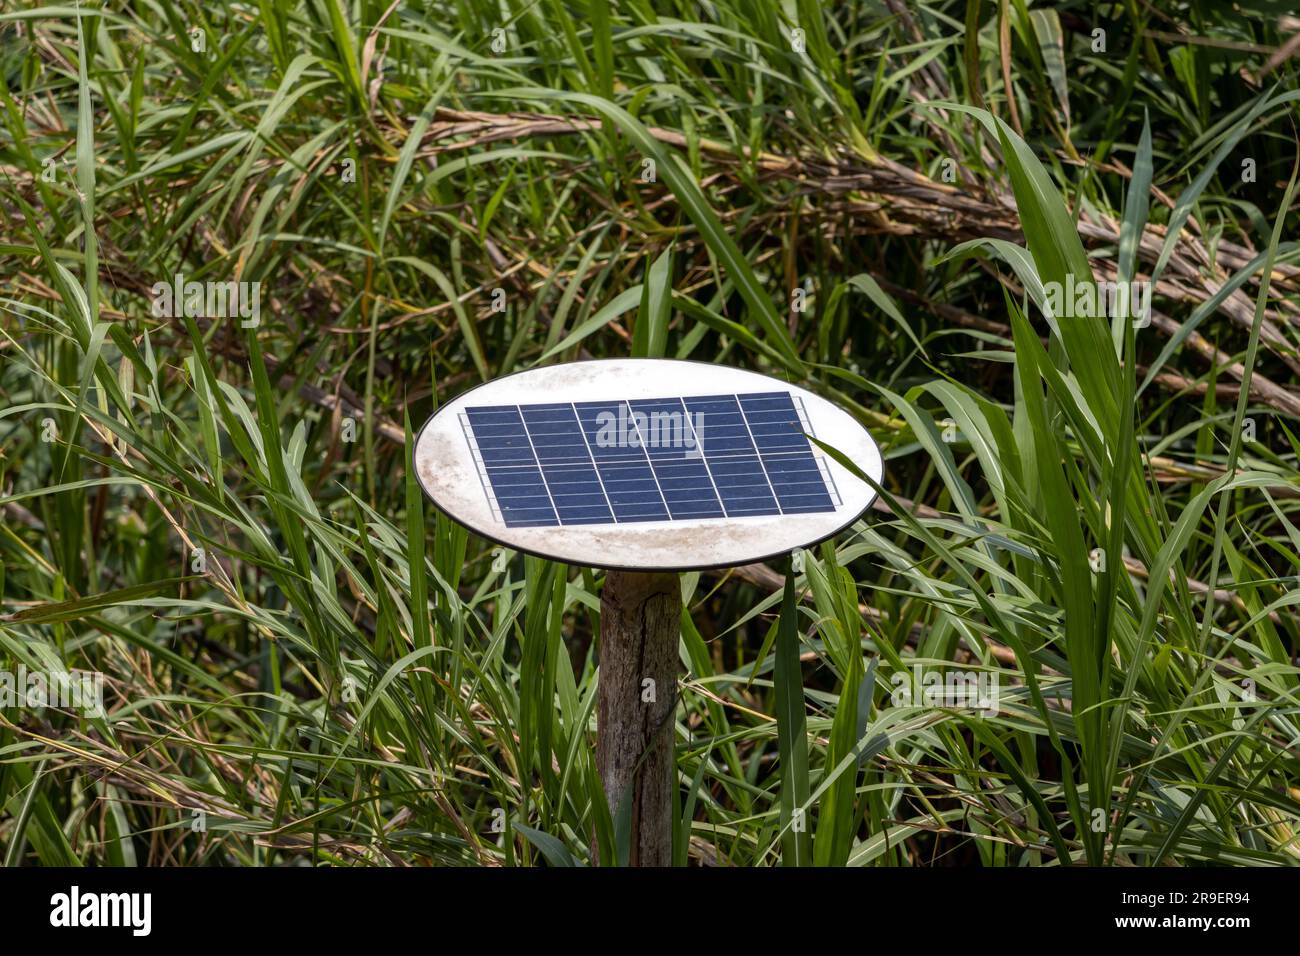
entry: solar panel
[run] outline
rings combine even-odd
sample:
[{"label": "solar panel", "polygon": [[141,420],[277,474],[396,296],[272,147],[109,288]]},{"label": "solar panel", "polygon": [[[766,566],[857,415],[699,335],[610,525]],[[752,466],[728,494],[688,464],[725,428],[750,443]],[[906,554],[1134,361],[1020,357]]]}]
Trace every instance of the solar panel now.
[{"label": "solar panel", "polygon": [[772,557],[822,540],[849,527],[871,505],[883,473],[883,456],[857,418],[813,391],[758,373],[721,364],[662,359],[604,359],[539,366],[483,383],[443,403],[416,435],[411,458],[418,482],[440,511],[497,545],[571,564],[608,568],[683,569],[732,566]]},{"label": "solar panel", "polygon": [[509,528],[642,523],[715,518],[736,518],[833,512],[841,502],[829,470],[805,437],[813,432],[800,402],[788,390],[739,394],[473,406],[463,409],[463,427],[494,515]]}]

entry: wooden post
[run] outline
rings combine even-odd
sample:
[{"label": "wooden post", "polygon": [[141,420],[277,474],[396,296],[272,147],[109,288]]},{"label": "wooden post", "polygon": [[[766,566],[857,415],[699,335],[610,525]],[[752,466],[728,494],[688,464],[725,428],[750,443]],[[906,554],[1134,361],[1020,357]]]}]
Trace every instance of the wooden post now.
[{"label": "wooden post", "polygon": [[627,793],[632,792],[629,864],[633,866],[671,866],[672,858],[673,713],[676,708],[681,599],[679,576],[672,572],[638,572],[610,570],[606,576],[601,599],[601,634],[599,657],[597,763],[614,820]]}]

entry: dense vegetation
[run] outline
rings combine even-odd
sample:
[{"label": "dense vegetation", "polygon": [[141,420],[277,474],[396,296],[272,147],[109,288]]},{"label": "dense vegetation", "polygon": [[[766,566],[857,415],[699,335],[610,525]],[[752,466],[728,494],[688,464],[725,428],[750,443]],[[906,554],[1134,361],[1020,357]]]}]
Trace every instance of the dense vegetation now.
[{"label": "dense vegetation", "polygon": [[[535,365],[593,357],[661,355],[748,367],[796,382],[843,405],[868,426],[887,455],[883,496],[859,524],[798,562],[684,576],[675,857],[686,864],[984,865],[1296,863],[1298,708],[1300,249],[1294,242],[1298,30],[1284,3],[1124,3],[595,0],[280,0],[39,4],[0,2],[0,555],[0,670],[102,672],[106,711],[0,706],[0,847],[7,864],[554,864],[618,858],[592,754],[601,572],[493,551],[425,503],[408,468],[410,435],[440,402],[484,380]],[[1051,289],[1090,278],[1151,283],[1150,321],[1044,313]],[[897,698],[913,669],[995,676],[1001,697],[992,712]],[[157,289],[183,281],[256,283],[259,310],[184,308]]]}]

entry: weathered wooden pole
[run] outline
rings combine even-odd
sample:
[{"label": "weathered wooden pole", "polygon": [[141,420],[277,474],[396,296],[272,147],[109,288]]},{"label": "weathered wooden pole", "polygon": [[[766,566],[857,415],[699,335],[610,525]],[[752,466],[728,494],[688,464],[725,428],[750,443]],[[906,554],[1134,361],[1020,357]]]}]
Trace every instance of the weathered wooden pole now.
[{"label": "weathered wooden pole", "polygon": [[631,796],[631,830],[628,863],[641,868],[672,865],[672,792],[674,771],[673,718],[677,696],[678,654],[682,600],[677,572],[643,572],[612,570],[607,573],[602,591],[598,699],[597,762],[613,819]]}]

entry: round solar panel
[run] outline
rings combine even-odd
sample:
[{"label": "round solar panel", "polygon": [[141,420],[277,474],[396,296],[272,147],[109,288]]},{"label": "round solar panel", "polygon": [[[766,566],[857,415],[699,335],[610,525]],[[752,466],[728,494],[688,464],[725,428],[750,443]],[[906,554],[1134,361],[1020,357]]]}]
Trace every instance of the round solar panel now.
[{"label": "round solar panel", "polygon": [[440,509],[481,536],[521,551],[572,564],[639,570],[680,570],[741,565],[778,555],[829,537],[858,519],[876,497],[873,489],[808,440],[810,435],[841,453],[877,483],[882,476],[882,458],[864,427],[838,406],[802,388],[753,372],[705,363],[656,359],[586,361],[531,369],[480,385],[444,405],[422,428],[415,442],[414,462],[420,485]]}]

